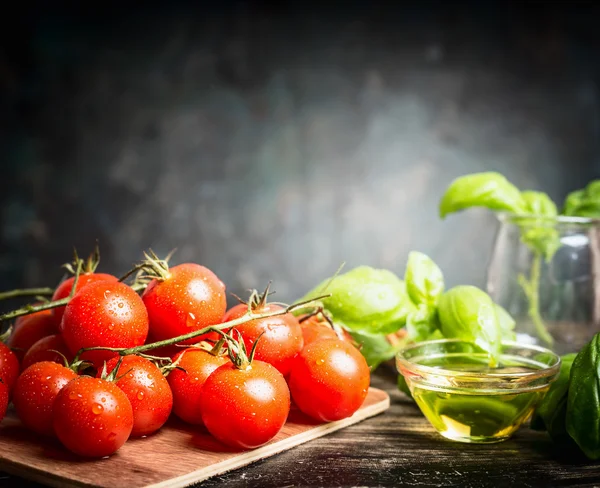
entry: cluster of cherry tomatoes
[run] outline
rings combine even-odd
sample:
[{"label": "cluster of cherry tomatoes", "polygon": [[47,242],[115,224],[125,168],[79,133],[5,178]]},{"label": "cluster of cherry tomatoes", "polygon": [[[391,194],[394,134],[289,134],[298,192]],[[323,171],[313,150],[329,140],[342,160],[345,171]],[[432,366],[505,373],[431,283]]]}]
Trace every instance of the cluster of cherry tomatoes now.
[{"label": "cluster of cherry tomatoes", "polygon": [[[132,436],[146,436],[157,432],[173,413],[188,424],[203,426],[222,443],[247,450],[267,443],[283,428],[292,404],[307,415],[324,422],[350,417],[363,403],[369,387],[370,376],[366,361],[348,337],[332,327],[321,313],[297,318],[286,307],[266,300],[268,293],[252,295],[249,303],[241,303],[227,310],[226,287],[211,270],[192,262],[168,268],[165,261],[147,261],[144,287],[136,289],[113,276],[90,269],[64,281],[55,289],[52,302],[67,301],[66,306],[45,309],[18,318],[5,345],[0,341],[0,421],[4,416],[10,399],[22,424],[38,434],[57,437],[68,450],[85,457],[102,457],[114,453]],[[198,332],[195,337],[183,341],[180,336]],[[199,332],[213,325],[217,330]]]}]

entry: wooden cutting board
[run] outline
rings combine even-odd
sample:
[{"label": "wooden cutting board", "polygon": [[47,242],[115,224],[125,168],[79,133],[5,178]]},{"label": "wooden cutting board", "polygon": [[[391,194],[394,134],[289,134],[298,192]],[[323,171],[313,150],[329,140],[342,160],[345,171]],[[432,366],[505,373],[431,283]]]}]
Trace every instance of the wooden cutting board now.
[{"label": "wooden cutting board", "polygon": [[236,451],[221,444],[201,428],[194,428],[173,418],[157,433],[147,438],[129,440],[117,453],[108,458],[97,460],[83,460],[69,453],[55,440],[45,440],[23,428],[14,413],[9,413],[0,426],[0,470],[25,478],[56,487],[148,488],[171,487],[183,487],[249,464],[353,424],[384,411],[389,407],[389,396],[382,390],[370,388],[364,404],[351,418],[325,424],[312,420],[294,408],[283,430],[268,444],[252,451]]}]

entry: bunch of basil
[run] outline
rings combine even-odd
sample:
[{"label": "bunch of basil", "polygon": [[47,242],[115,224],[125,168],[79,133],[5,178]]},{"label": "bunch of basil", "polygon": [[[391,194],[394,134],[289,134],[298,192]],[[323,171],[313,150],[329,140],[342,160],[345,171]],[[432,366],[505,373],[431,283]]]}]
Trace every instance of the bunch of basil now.
[{"label": "bunch of basil", "polygon": [[442,338],[457,338],[473,342],[489,353],[492,361],[499,355],[501,340],[514,340],[514,320],[483,291],[473,286],[457,286],[444,292],[444,278],[440,269],[427,255],[417,252],[410,252],[403,281],[390,271],[361,266],[332,279],[328,279],[313,289],[304,299],[309,299],[327,292],[332,295],[321,303],[325,311],[332,320],[349,332],[361,346],[361,351],[372,368],[393,357],[397,351],[409,343]]},{"label": "bunch of basil", "polygon": [[[440,217],[444,218],[451,213],[473,207],[483,207],[495,211],[507,212],[515,216],[514,223],[520,227],[522,241],[532,250],[533,258],[529,277],[521,275],[517,278],[529,302],[528,313],[541,339],[551,346],[553,341],[542,319],[539,309],[539,284],[542,260],[550,261],[560,246],[560,238],[553,221],[559,215],[556,204],[545,193],[534,191],[520,191],[501,174],[493,172],[482,172],[459,177],[452,182],[441,199],[440,206]],[[600,217],[600,180],[590,183],[585,189],[572,192],[566,199],[562,215],[588,217]]]},{"label": "bunch of basil", "polygon": [[577,355],[571,354],[562,357],[562,362],[559,377],[553,384],[534,414],[531,423],[531,427],[537,430],[547,430],[554,441],[568,447],[577,446],[589,459],[600,459],[600,334],[597,334]]}]

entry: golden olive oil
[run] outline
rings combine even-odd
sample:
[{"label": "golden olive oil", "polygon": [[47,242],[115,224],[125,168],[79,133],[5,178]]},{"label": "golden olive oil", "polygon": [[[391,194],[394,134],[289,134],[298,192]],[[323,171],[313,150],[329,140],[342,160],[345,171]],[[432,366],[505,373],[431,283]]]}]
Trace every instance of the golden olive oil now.
[{"label": "golden olive oil", "polygon": [[[412,394],[423,413],[440,434],[450,439],[464,442],[481,443],[499,442],[511,436],[528,418],[550,386],[534,389],[511,391],[490,391],[462,388],[453,388],[448,385],[441,385],[417,383],[410,386]],[[493,373],[497,374],[535,371],[536,369],[511,365],[491,368],[480,362],[467,360],[462,364],[452,363],[451,370],[470,372],[477,374]],[[448,365],[428,364],[432,367],[447,367]]]}]

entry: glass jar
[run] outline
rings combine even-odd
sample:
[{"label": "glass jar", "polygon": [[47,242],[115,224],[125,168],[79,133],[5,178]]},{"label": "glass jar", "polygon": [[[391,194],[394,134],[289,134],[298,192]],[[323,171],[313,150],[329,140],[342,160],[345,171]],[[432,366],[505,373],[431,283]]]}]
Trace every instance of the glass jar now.
[{"label": "glass jar", "polygon": [[523,215],[498,214],[500,224],[496,237],[492,257],[488,268],[487,289],[492,298],[509,312],[516,321],[517,342],[535,344],[550,348],[560,354],[579,351],[600,329],[600,219],[569,217],[543,218]]}]

